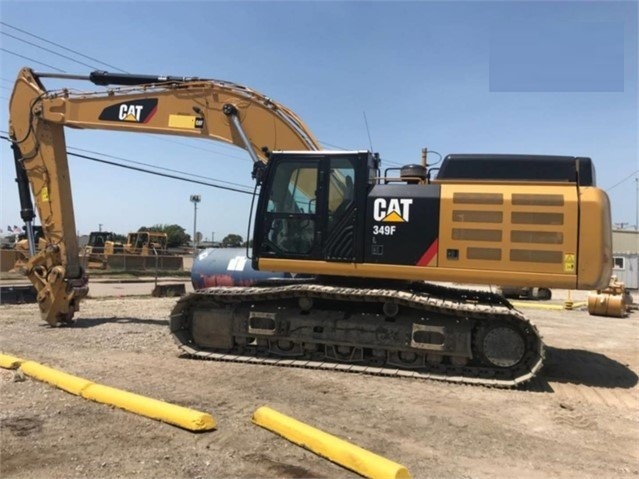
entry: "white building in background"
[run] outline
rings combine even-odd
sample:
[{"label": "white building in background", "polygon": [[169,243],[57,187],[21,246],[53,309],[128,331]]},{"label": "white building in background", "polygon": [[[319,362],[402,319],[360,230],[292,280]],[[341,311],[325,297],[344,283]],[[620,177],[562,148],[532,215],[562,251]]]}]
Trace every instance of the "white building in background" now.
[{"label": "white building in background", "polygon": [[633,230],[613,230],[612,235],[613,257],[613,275],[617,276],[618,280],[623,282],[627,288],[635,290],[639,289],[639,231]]}]

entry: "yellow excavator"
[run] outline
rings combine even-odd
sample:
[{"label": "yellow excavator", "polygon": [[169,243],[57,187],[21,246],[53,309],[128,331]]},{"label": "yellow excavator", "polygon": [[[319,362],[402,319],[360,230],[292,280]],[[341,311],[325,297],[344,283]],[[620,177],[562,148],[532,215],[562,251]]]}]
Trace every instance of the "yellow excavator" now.
[{"label": "yellow excavator", "polygon": [[[266,281],[251,286],[206,288],[183,296],[171,312],[170,329],[183,352],[191,357],[392,375],[509,387],[527,382],[542,368],[544,346],[535,327],[500,294],[458,287],[454,283],[535,286],[575,289],[600,289],[608,283],[612,267],[610,205],[605,192],[595,186],[595,168],[589,157],[455,154],[445,157],[435,177],[427,165],[418,163],[382,170],[380,156],[369,151],[325,151],[295,112],[250,88],[221,80],[92,72],[89,76],[41,73],[25,68],[19,73],[10,101],[10,130],[21,200],[22,216],[30,232],[33,216],[32,191],[48,247],[28,260],[27,275],[36,287],[43,319],[52,325],[70,323],[89,287],[79,262],[64,132],[64,127],[152,133],[218,140],[244,148],[254,161],[252,175],[256,182],[257,201],[253,231],[252,262],[254,269],[292,273],[292,277]],[[41,82],[48,77],[88,81],[107,88],[82,94],[67,89],[48,91]]]}]

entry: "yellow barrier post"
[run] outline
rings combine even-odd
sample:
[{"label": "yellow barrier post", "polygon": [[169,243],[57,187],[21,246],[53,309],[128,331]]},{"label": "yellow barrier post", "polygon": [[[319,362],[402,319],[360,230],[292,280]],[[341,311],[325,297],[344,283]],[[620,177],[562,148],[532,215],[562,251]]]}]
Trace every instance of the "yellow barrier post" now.
[{"label": "yellow barrier post", "polygon": [[178,426],[191,431],[206,431],[215,429],[216,425],[214,418],[210,414],[157,400],[125,391],[94,383],[86,379],[65,373],[32,361],[25,361],[9,355],[0,354],[0,367],[7,369],[15,369],[19,367],[26,375],[50,384],[72,394],[101,403],[112,405],[131,412]]},{"label": "yellow barrier post", "polygon": [[180,406],[149,398],[129,392],[97,384],[92,384],[82,391],[82,397],[98,402],[109,404],[148,417],[179,426],[192,431],[204,431],[213,429],[217,426],[211,415]]},{"label": "yellow barrier post", "polygon": [[21,363],[25,361],[21,359],[10,355],[0,354],[0,367],[4,369],[15,369],[19,368]]},{"label": "yellow barrier post", "polygon": [[93,383],[91,381],[56,370],[32,361],[25,361],[21,366],[22,371],[29,376],[57,387],[72,394],[80,396],[83,390]]},{"label": "yellow barrier post", "polygon": [[568,294],[567,298],[564,303],[564,309],[568,310],[572,310],[574,305],[572,299],[571,294],[571,290],[568,290]]},{"label": "yellow barrier post", "polygon": [[252,422],[279,435],[290,441],[357,473],[365,477],[373,479],[411,479],[410,473],[404,466],[389,460],[301,422],[267,407],[260,407],[254,412]]}]

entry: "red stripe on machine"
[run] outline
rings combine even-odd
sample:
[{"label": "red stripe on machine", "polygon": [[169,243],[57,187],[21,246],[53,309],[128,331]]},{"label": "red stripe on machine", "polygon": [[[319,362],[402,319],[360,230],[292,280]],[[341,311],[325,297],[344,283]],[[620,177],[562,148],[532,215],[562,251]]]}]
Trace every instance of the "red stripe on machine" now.
[{"label": "red stripe on machine", "polygon": [[157,107],[156,105],[153,109],[147,116],[144,120],[143,123],[148,123],[155,114],[157,111]]},{"label": "red stripe on machine", "polygon": [[436,239],[429,247],[419,260],[417,263],[417,266],[428,266],[431,261],[437,253],[438,249],[438,239]]}]

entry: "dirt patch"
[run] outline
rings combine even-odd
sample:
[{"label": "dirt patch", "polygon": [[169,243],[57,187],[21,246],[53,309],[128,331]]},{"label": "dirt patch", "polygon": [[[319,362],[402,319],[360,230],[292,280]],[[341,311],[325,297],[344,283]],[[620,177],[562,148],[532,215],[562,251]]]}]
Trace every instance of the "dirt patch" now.
[{"label": "dirt patch", "polygon": [[32,434],[36,434],[42,430],[43,421],[40,419],[35,417],[21,416],[16,417],[12,417],[0,419],[0,428],[5,429],[15,436],[27,436]]},{"label": "dirt patch", "polygon": [[65,477],[128,477],[171,478],[221,477],[248,478],[358,477],[354,474],[251,424],[251,415],[258,407],[266,405],[405,465],[415,478],[436,477],[494,478],[499,477],[621,478],[639,475],[639,352],[639,322],[637,313],[626,319],[589,317],[586,312],[521,309],[539,328],[549,351],[543,373],[522,390],[501,390],[420,380],[298,369],[182,359],[168,331],[168,316],[175,298],[87,299],[74,328],[51,328],[40,321],[36,305],[0,305],[2,328],[0,347],[6,353],[32,359],[100,383],[212,413],[218,423],[217,431],[197,434],[73,396],[35,380],[13,381],[13,372],[0,373],[0,476],[18,478]]}]

